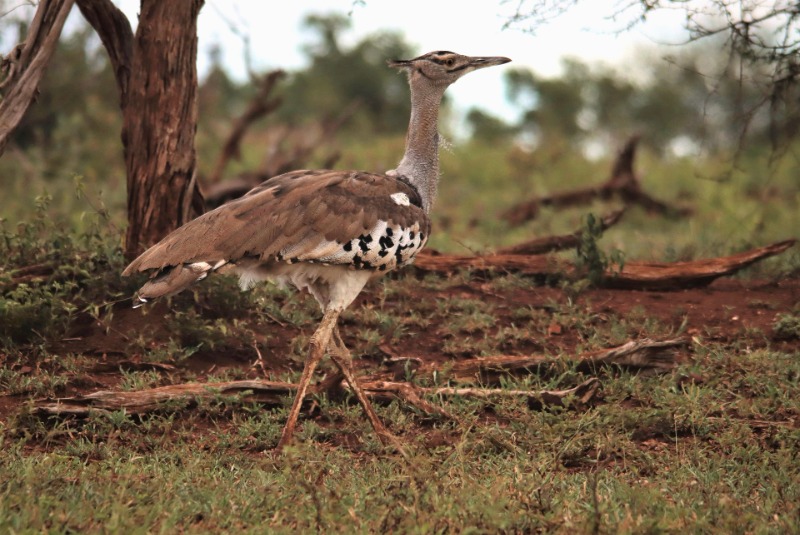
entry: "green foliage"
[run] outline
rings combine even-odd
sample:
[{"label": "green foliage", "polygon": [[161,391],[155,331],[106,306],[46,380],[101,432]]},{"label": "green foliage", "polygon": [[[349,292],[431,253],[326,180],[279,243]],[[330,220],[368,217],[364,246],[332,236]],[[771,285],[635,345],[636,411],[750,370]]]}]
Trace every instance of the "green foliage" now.
[{"label": "green foliage", "polygon": [[800,339],[800,315],[794,314],[778,314],[773,327],[776,336],[787,339]]},{"label": "green foliage", "polygon": [[87,230],[77,236],[50,218],[48,208],[52,198],[46,194],[36,197],[36,210],[31,221],[19,223],[13,231],[0,219],[0,342],[6,345],[13,343],[26,343],[48,339],[64,332],[78,311],[94,310],[98,303],[103,303],[119,295],[122,287],[116,278],[112,279],[110,270],[122,264],[121,253],[115,242],[117,238],[108,234],[106,213],[83,214]]},{"label": "green foliage", "polygon": [[576,249],[576,268],[585,272],[587,278],[592,284],[597,285],[606,277],[606,273],[610,270],[620,272],[624,266],[624,253],[616,249],[609,254],[602,251],[598,243],[603,234],[602,222],[591,213],[586,216],[579,243]]},{"label": "green foliage", "polygon": [[318,43],[305,47],[311,64],[306,70],[293,73],[285,86],[284,103],[278,111],[279,118],[289,124],[333,116],[355,104],[359,105],[356,114],[345,127],[345,132],[366,139],[378,134],[405,132],[410,109],[407,83],[404,77],[386,66],[386,59],[408,58],[412,55],[411,48],[398,33],[377,33],[367,37],[348,49],[341,46],[341,35],[350,25],[350,20],[340,15],[309,15],[304,23],[319,35]]}]

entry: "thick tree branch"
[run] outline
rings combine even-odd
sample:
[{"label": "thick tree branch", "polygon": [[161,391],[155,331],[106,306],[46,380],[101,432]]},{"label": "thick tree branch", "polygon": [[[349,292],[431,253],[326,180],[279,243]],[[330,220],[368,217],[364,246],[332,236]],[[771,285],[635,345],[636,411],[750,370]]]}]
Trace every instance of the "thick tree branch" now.
[{"label": "thick tree branch", "polygon": [[109,0],[76,0],[79,9],[84,17],[98,34],[107,52],[114,71],[120,95],[120,105],[123,109],[127,104],[128,90],[133,52],[133,33],[130,23],[124,14]]},{"label": "thick tree branch", "polygon": [[24,43],[15,47],[9,57],[3,57],[0,63],[0,91],[4,92],[0,101],[0,155],[2,154],[12,133],[19,123],[36,95],[39,83],[47,65],[57,45],[65,20],[73,5],[74,0],[41,0],[38,7]]}]

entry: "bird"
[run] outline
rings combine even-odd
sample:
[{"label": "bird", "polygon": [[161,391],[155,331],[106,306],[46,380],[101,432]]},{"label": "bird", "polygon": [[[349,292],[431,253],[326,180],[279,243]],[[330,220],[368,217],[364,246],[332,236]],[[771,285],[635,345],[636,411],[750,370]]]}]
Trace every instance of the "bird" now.
[{"label": "bird", "polygon": [[397,438],[383,425],[353,373],[352,358],[336,326],[339,316],[354,300],[369,281],[410,264],[429,239],[431,228],[430,213],[436,198],[439,179],[439,149],[438,116],[445,89],[470,72],[512,61],[503,56],[467,56],[448,51],[433,51],[408,60],[388,60],[387,65],[406,73],[410,88],[411,110],[404,154],[396,168],[382,173],[320,169],[293,171],[270,178],[243,195],[179,227],[132,261],[123,271],[122,276],[148,271],[152,277],[133,295],[134,307],[180,292],[216,272],[238,275],[242,290],[266,280],[309,292],[320,305],[322,317],[311,338],[297,390],[276,449],[281,450],[292,441],[300,410],[315,369],[326,352],[341,371],[382,444],[403,449]]}]

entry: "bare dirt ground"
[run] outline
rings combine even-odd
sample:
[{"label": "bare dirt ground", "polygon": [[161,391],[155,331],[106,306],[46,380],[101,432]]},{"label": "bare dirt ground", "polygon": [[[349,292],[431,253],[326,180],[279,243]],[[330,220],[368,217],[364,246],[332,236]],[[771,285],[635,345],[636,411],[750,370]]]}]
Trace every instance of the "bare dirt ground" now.
[{"label": "bare dirt ground", "polygon": [[[793,338],[784,339],[773,331],[777,316],[793,312],[800,301],[800,280],[761,281],[722,279],[705,288],[673,291],[633,291],[598,289],[584,290],[569,305],[581,314],[566,322],[563,310],[544,328],[531,326],[530,335],[502,343],[498,354],[515,355],[542,354],[572,354],[585,348],[586,328],[602,329],[604,324],[633,315],[659,324],[683,336],[730,345],[735,352],[766,347],[785,352],[800,351],[800,340]],[[316,325],[292,326],[277,320],[255,327],[253,331],[269,333],[261,339],[227,341],[224,348],[202,349],[190,357],[164,366],[148,361],[129,349],[133,338],[144,335],[152,345],[165,344],[170,337],[165,318],[172,313],[165,303],[159,303],[146,313],[121,305],[115,309],[111,324],[101,325],[88,316],[77,322],[69,336],[53,344],[48,350],[55,355],[73,354],[91,356],[92,367],[75,374],[59,392],[59,398],[118,388],[124,371],[153,369],[169,374],[172,383],[187,379],[200,381],[227,369],[236,370],[239,378],[271,378],[302,366],[297,357],[289,358],[292,341],[300,334],[310,335]],[[522,306],[540,310],[546,316],[569,298],[561,289],[541,286],[525,291],[499,288],[486,279],[477,279],[433,291],[421,289],[414,295],[413,285],[404,285],[404,291],[412,292],[402,303],[432,300],[470,299],[483,301],[497,320],[490,330],[521,321],[512,314]],[[448,354],[442,351],[443,339],[452,333],[446,316],[433,315],[427,328],[395,338],[379,345],[378,353],[359,351],[359,341],[352,337],[359,326],[351,314],[341,319],[342,333],[357,357],[357,364],[363,373],[382,367],[392,357],[416,358],[426,362],[440,362],[473,356]],[[0,419],[6,419],[28,399],[26,395],[0,396]],[[379,285],[372,285],[351,308],[369,306],[381,298]],[[391,299],[383,303],[385,312],[401,317],[408,312],[406,304],[393,303]],[[36,362],[15,364],[21,373],[35,373]],[[257,357],[254,340],[264,358],[264,368],[252,366]],[[637,337],[654,336],[644,330]]]}]

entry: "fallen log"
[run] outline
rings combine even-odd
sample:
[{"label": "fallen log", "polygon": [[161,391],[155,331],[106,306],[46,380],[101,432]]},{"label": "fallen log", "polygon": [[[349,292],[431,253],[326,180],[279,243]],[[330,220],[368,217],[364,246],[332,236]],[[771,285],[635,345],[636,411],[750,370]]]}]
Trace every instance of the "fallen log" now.
[{"label": "fallen log", "polygon": [[[497,249],[494,254],[505,254],[536,255],[545,254],[577,247],[580,242],[583,231],[578,230],[569,234],[539,238],[524,242],[511,246]],[[600,230],[604,231],[617,223],[621,218],[626,210],[622,209],[613,212],[600,219]]]},{"label": "fallen log", "polygon": [[[634,261],[626,261],[620,271],[616,266],[607,270],[598,284],[602,287],[641,290],[673,290],[706,286],[719,277],[731,275],[759,261],[784,252],[796,243],[796,239],[790,239],[729,256],[669,263]],[[417,270],[425,272],[451,273],[461,269],[485,271],[517,272],[551,281],[580,279],[581,274],[572,263],[545,255],[493,254],[475,256],[447,255],[424,249],[416,258],[414,265]]]},{"label": "fallen log", "polygon": [[603,280],[603,286],[622,289],[651,289],[656,290],[699,287],[706,286],[719,277],[731,275],[757,262],[784,252],[796,243],[796,239],[789,239],[751,250],[723,257],[667,263],[649,262],[626,262],[619,276],[612,273],[605,276]]},{"label": "fallen log", "polygon": [[[292,383],[263,380],[243,380],[226,382],[178,384],[138,391],[99,391],[87,395],[68,398],[37,400],[32,404],[34,413],[47,416],[86,416],[98,412],[111,412],[123,410],[128,414],[140,415],[168,407],[189,407],[199,401],[237,395],[248,401],[277,405],[283,403],[297,387]],[[474,387],[423,387],[395,380],[390,371],[361,378],[360,383],[368,397],[380,400],[388,400],[397,397],[425,412],[451,417],[447,411],[423,399],[426,395],[474,397],[484,399],[496,396],[522,396],[527,398],[529,404],[563,404],[566,398],[573,396],[582,404],[588,403],[600,387],[599,381],[593,377],[570,389],[537,391]],[[685,339],[658,341],[643,339],[614,348],[578,356],[579,367],[592,371],[599,366],[617,365],[646,369],[666,370],[676,364],[680,349],[688,343]],[[463,382],[481,380],[489,374],[530,373],[541,365],[557,361],[552,357],[536,355],[532,356],[501,356],[476,358],[448,364],[446,372],[440,364],[424,364],[417,369],[417,375],[439,373],[448,380]],[[312,390],[309,395],[327,391],[334,385],[324,381]],[[348,388],[338,375],[336,388]]]}]

